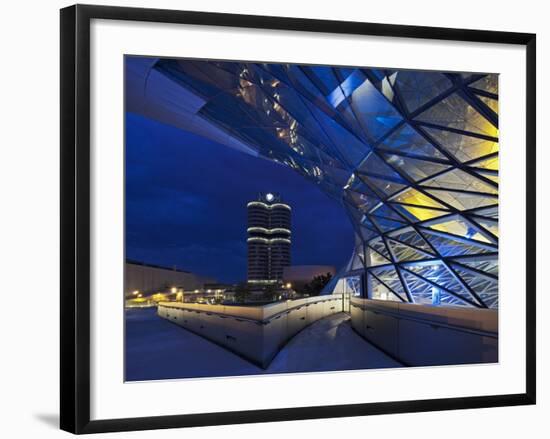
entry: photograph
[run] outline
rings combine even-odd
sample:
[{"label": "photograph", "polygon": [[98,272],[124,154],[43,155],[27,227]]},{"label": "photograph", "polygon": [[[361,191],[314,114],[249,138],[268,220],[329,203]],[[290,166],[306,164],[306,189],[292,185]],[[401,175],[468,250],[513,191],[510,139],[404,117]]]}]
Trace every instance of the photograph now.
[{"label": "photograph", "polygon": [[275,374],[324,373],[358,370],[469,365],[499,362],[499,77],[498,73],[412,70],[398,67],[319,65],[242,60],[173,58],[125,54],[124,63],[124,291],[112,291],[124,300],[124,378],[126,382]]},{"label": "photograph", "polygon": [[397,0],[372,8],[369,3],[224,0],[155,1],[105,0],[84,3],[33,1],[8,3],[2,28],[6,68],[2,69],[3,139],[2,169],[3,245],[6,308],[2,315],[3,437],[48,439],[99,434],[102,438],[207,439],[330,439],[366,435],[390,439],[507,439],[529,434],[538,439],[549,429],[550,381],[544,377],[550,326],[544,318],[546,248],[550,248],[546,197],[550,174],[543,168],[550,158],[544,112],[550,89],[536,79],[547,77],[550,27],[541,3],[463,0],[452,7],[433,0]]}]

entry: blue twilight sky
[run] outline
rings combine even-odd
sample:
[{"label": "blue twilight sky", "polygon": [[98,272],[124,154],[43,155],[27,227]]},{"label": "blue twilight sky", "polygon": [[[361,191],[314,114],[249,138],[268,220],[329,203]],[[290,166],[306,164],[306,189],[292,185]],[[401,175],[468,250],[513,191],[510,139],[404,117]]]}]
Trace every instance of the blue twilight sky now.
[{"label": "blue twilight sky", "polygon": [[178,268],[213,277],[221,282],[238,282],[246,279],[246,253],[247,202],[257,198],[259,192],[278,192],[292,207],[292,265],[325,264],[340,267],[346,263],[351,255],[353,246],[353,229],[345,212],[338,202],[328,197],[315,185],[289,168],[264,159],[254,157],[195,135],[132,113],[126,113],[126,258]]}]

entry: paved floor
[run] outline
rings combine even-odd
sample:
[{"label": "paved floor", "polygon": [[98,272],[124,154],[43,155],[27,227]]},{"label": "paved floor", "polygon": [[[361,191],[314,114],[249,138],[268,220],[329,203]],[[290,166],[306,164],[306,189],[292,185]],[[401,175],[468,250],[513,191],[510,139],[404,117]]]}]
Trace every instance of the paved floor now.
[{"label": "paved floor", "polygon": [[267,373],[341,370],[402,367],[402,365],[389,357],[362,338],[351,327],[349,314],[339,313],[320,320],[307,327],[288,342],[273,360],[268,369]]},{"label": "paved floor", "polygon": [[155,309],[132,309],[126,311],[126,379],[130,381],[195,377],[233,376],[240,375],[344,370],[397,367],[402,366],[371,345],[353,331],[350,324],[348,315],[341,313],[319,320],[305,329],[288,342],[274,359],[267,370],[263,370],[221,347],[176,325],[156,316]]}]

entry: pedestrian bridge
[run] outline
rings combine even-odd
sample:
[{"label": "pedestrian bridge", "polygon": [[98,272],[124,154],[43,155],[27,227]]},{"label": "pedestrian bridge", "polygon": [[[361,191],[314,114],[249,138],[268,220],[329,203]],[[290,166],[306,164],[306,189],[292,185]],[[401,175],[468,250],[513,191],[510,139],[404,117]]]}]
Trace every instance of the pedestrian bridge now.
[{"label": "pedestrian bridge", "polygon": [[289,301],[279,302],[262,306],[238,306],[167,302],[161,302],[158,306],[158,315],[175,323],[232,351],[263,368],[267,367],[271,361],[287,341],[307,326],[320,319],[342,311],[342,295],[328,295]]},{"label": "pedestrian bridge", "polygon": [[263,306],[238,306],[167,302],[158,303],[158,315],[235,353],[264,369],[268,368],[273,359],[289,340],[316,321],[349,310],[352,328],[365,339],[400,363],[412,366],[498,362],[498,315],[497,310],[453,307],[441,307],[365,299],[354,297],[350,300],[342,294],[335,294],[275,303]]},{"label": "pedestrian bridge", "polygon": [[221,346],[157,316],[155,308],[132,308],[126,310],[126,366],[125,377],[126,381],[167,380],[187,378],[258,375],[280,373],[322,372],[335,371],[376,369],[401,367],[402,365],[366,341],[352,329],[350,314],[340,312],[319,320],[308,326],[290,339],[274,358],[266,369],[262,368]]}]

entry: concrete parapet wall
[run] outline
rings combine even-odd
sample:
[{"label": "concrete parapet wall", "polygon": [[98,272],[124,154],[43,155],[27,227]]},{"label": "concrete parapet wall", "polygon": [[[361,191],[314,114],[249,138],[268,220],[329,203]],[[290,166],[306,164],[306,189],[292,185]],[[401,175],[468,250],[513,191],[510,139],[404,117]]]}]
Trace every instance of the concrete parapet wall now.
[{"label": "concrete parapet wall", "polygon": [[307,326],[322,318],[342,311],[342,295],[327,295],[291,301],[280,302],[264,306],[234,306],[165,302],[159,303],[157,311],[158,315],[214,342],[236,353],[265,369],[287,341]]},{"label": "concrete parapet wall", "polygon": [[498,362],[498,310],[452,307],[439,307],[365,299],[353,297],[350,306],[352,326],[361,336],[406,365],[415,366],[482,363]]}]

